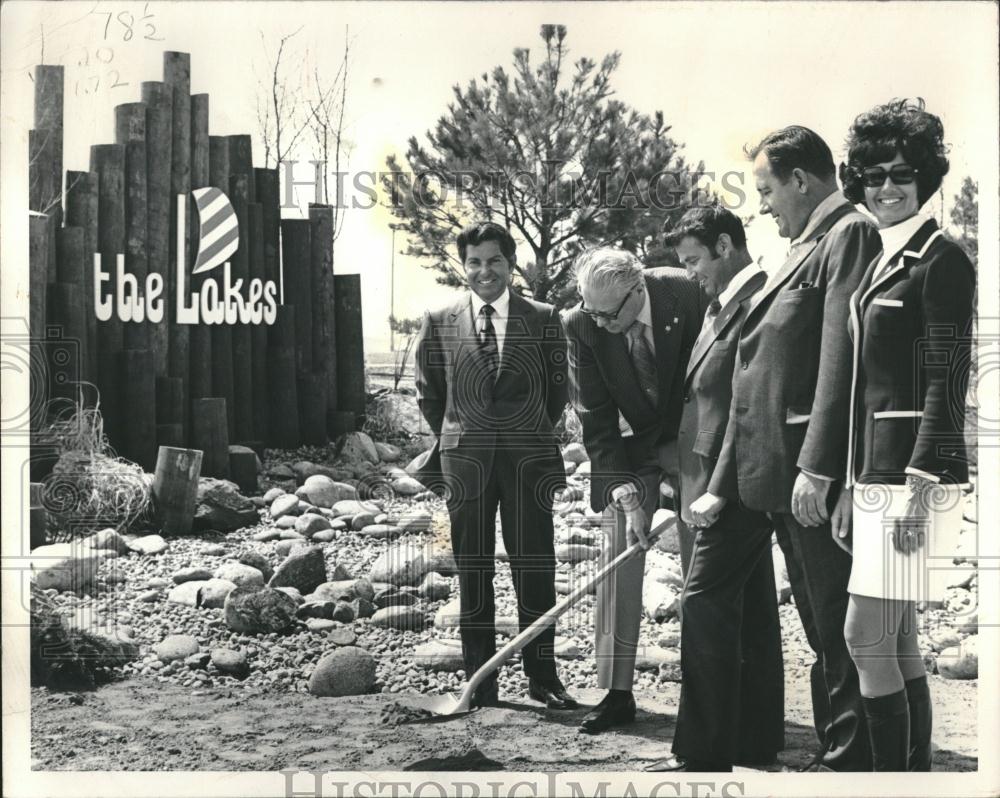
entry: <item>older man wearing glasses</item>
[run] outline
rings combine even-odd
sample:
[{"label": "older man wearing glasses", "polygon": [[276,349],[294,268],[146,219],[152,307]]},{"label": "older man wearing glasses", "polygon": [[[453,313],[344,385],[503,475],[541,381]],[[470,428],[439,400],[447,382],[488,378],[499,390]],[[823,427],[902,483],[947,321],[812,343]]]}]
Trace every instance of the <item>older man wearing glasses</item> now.
[{"label": "older man wearing glasses", "polygon": [[[647,549],[650,519],[658,505],[660,481],[677,473],[676,439],[683,405],[683,385],[687,360],[700,331],[707,300],[682,269],[667,268],[645,269],[635,256],[625,251],[604,247],[583,253],[574,266],[583,303],[563,316],[569,347],[570,397],[582,423],[584,443],[591,460],[591,506],[595,512],[604,512],[611,532],[602,556],[602,564],[610,561],[636,539]],[[637,557],[622,567],[599,587],[595,613],[598,686],[610,692],[584,719],[580,730],[593,734],[634,721],[635,707],[632,685],[642,605],[643,556]],[[681,558],[686,568],[690,547],[684,545]]]}]

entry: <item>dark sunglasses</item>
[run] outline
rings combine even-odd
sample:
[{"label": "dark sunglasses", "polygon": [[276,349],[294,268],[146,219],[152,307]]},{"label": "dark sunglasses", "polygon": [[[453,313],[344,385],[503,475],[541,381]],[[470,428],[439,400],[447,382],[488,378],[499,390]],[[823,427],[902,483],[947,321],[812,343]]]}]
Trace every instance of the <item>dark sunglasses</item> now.
[{"label": "dark sunglasses", "polygon": [[636,284],[626,293],[622,301],[616,310],[612,313],[594,310],[586,308],[581,301],[580,311],[594,319],[599,319],[609,321],[613,321],[617,319],[632,293],[640,286]]},{"label": "dark sunglasses", "polygon": [[918,170],[906,164],[896,164],[888,170],[882,167],[870,167],[860,170],[859,176],[864,186],[870,188],[876,188],[883,185],[887,175],[894,185],[908,185],[914,182]]}]

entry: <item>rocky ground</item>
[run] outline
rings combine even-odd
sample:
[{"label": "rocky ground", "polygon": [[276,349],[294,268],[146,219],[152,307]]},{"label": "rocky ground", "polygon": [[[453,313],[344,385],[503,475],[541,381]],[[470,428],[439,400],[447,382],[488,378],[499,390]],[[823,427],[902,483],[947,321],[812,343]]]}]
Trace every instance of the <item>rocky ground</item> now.
[{"label": "rocky ground", "polygon": [[[60,560],[63,569],[39,568],[35,580],[71,624],[90,629],[134,653],[134,661],[110,671],[111,682],[92,692],[61,693],[34,687],[32,706],[32,765],[38,769],[207,770],[325,767],[337,769],[400,769],[423,758],[456,756],[473,746],[508,770],[632,770],[666,752],[679,691],[679,625],[676,615],[681,576],[675,535],[667,535],[648,558],[636,689],[641,709],[639,724],[596,739],[575,733],[584,710],[553,713],[528,700],[519,657],[500,671],[501,707],[442,724],[396,725],[392,702],[419,707],[428,697],[458,690],[464,677],[455,619],[457,589],[444,504],[401,471],[402,451],[355,433],[337,448],[268,452],[256,497],[246,498],[227,482],[202,481],[197,534],[172,539],[101,532]],[[976,617],[975,504],[970,501],[954,584],[944,605],[921,609],[922,639],[934,694],[938,769],[976,769]],[[600,519],[585,506],[588,464],[581,447],[572,445],[565,450],[570,489],[556,509],[558,590],[565,594],[594,570],[601,537]],[[806,669],[812,659],[782,576],[779,594],[785,652],[788,746],[775,770],[804,764],[814,748]],[[557,657],[563,682],[583,701],[597,701],[592,638],[594,597],[588,596],[557,624]],[[499,644],[516,630],[515,605],[505,553],[498,547],[496,581]],[[774,548],[776,569],[784,571],[779,549]]]}]

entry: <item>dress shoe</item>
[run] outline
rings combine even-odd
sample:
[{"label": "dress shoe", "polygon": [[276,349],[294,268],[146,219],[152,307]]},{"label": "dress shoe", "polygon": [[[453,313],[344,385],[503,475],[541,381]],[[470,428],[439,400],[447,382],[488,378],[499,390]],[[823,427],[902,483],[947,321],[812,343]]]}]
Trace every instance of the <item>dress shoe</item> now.
[{"label": "dress shoe", "polygon": [[675,756],[671,756],[665,759],[659,760],[644,768],[648,772],[732,772],[732,765],[701,760],[687,759]]},{"label": "dress shoe", "polygon": [[636,705],[631,691],[611,691],[605,697],[594,709],[585,716],[579,728],[581,732],[592,734],[598,734],[611,727],[629,724],[635,721]]},{"label": "dress shoe", "polygon": [[557,678],[553,680],[544,680],[529,678],[528,693],[531,698],[545,704],[548,708],[561,710],[576,709],[579,705],[577,701],[568,694],[565,688]]}]

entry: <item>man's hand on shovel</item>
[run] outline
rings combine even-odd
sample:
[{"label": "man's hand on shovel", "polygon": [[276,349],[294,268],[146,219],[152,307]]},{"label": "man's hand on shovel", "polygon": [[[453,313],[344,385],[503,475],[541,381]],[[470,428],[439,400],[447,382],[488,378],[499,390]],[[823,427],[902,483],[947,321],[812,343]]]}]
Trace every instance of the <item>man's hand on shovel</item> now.
[{"label": "man's hand on shovel", "polygon": [[628,544],[631,545],[638,541],[643,550],[648,550],[653,543],[648,536],[650,520],[644,512],[637,495],[633,494],[624,499],[622,509],[626,517],[626,536]]}]

